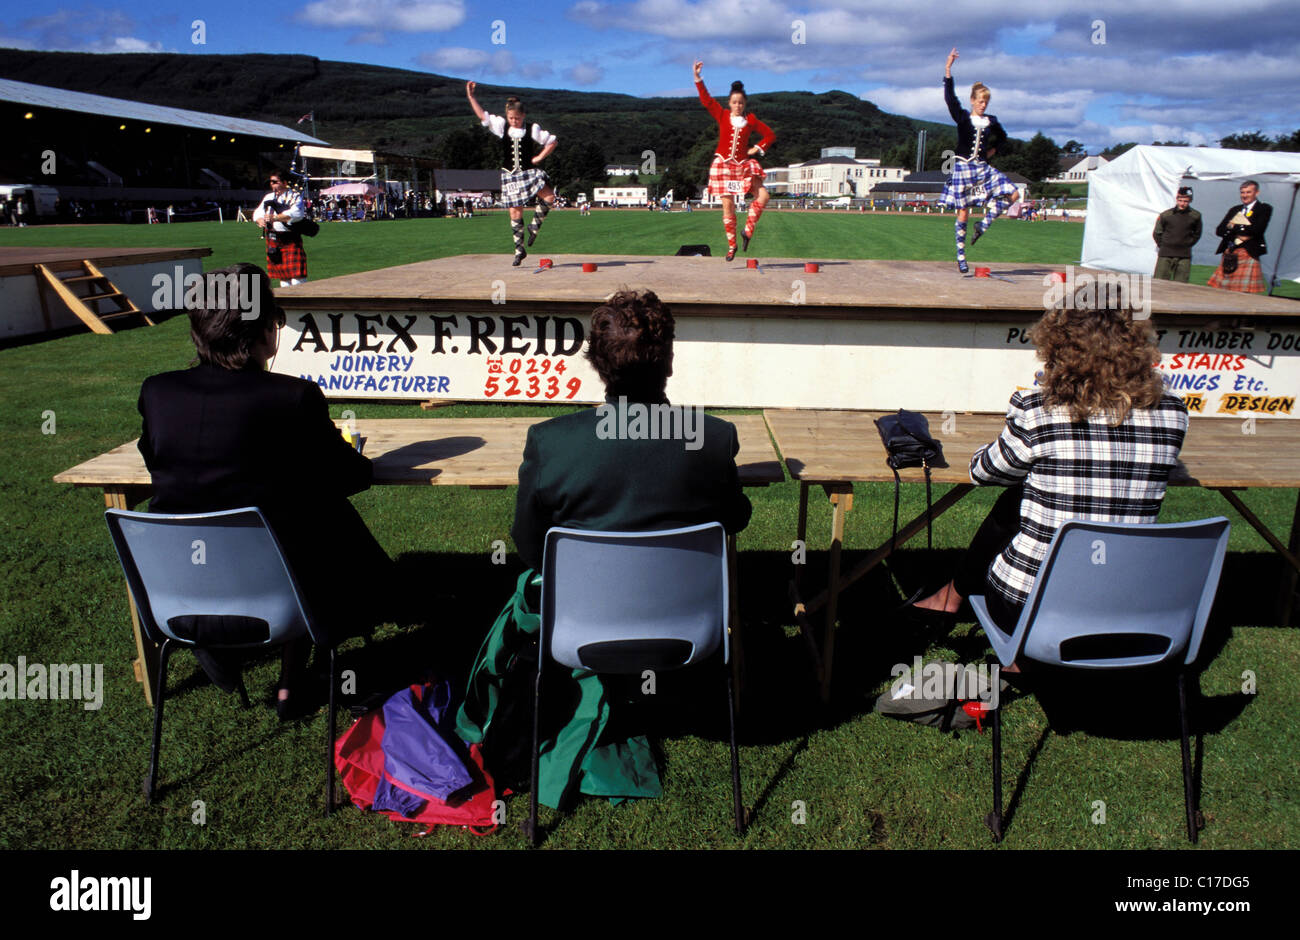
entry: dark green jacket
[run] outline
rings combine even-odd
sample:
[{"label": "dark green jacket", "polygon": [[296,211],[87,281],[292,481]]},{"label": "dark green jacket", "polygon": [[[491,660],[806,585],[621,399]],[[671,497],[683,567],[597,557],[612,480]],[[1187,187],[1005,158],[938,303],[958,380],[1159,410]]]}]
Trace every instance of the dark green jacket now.
[{"label": "dark green jacket", "polygon": [[1202,238],[1202,217],[1200,212],[1190,208],[1183,213],[1175,207],[1166,210],[1159,215],[1153,233],[1153,237],[1158,247],[1158,257],[1191,258],[1192,247]]},{"label": "dark green jacket", "polygon": [[519,475],[519,486],[512,535],[521,558],[529,566],[541,570],[545,534],[553,525],[596,530],[654,530],[718,521],[730,534],[742,530],[748,522],[752,508],[740,485],[735,459],[739,444],[734,424],[706,415],[698,436],[699,449],[689,449],[683,439],[603,439],[598,432],[611,430],[609,419],[603,427],[600,409],[591,409],[536,424],[529,430]]}]

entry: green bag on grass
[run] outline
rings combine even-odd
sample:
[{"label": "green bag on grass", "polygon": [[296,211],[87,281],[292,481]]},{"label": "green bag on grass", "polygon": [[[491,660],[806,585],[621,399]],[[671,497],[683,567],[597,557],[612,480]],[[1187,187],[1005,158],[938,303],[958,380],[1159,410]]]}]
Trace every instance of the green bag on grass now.
[{"label": "green bag on grass", "polygon": [[[554,809],[568,809],[579,793],[613,799],[659,797],[662,791],[655,759],[646,736],[623,737],[611,719],[615,706],[602,679],[591,671],[550,669],[543,680],[539,802]],[[537,597],[541,576],[530,568],[520,575],[514,593],[495,621],[476,658],[456,721],[457,731],[466,742],[480,744],[489,768],[500,783],[518,791],[529,778],[532,740],[532,705],[540,619],[530,595]]]}]

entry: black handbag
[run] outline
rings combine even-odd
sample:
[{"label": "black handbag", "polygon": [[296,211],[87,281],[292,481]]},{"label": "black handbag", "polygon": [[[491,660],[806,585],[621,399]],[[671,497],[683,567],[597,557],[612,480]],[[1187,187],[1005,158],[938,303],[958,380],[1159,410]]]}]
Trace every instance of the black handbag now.
[{"label": "black handbag", "polygon": [[898,527],[899,501],[901,481],[897,470],[918,466],[923,468],[926,482],[927,520],[927,549],[932,548],[931,491],[931,468],[948,466],[943,454],[941,442],[930,435],[927,420],[922,414],[901,409],[896,413],[888,414],[874,421],[887,452],[887,462],[895,475],[895,489],[893,528],[890,545],[890,555],[894,551]]}]

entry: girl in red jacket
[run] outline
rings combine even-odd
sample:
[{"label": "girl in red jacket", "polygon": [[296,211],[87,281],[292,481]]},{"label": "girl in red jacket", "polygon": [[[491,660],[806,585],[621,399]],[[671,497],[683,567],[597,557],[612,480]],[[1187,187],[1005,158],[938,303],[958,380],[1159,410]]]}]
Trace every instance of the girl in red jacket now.
[{"label": "girl in red jacket", "polygon": [[[722,108],[708,92],[701,78],[702,61],[695,61],[693,69],[696,88],[702,103],[719,125],[719,139],[709,174],[708,194],[721,196],[724,223],[728,244],[727,261],[732,261],[736,252],[735,196],[753,195],[743,233],[744,247],[746,252],[756,224],[770,196],[763,184],[765,173],[753,154],[763,156],[775,139],[773,131],[753,114],[746,114],[747,98],[742,82],[733,82],[729,99],[729,111]],[[749,146],[749,134],[759,133],[759,142]]]}]

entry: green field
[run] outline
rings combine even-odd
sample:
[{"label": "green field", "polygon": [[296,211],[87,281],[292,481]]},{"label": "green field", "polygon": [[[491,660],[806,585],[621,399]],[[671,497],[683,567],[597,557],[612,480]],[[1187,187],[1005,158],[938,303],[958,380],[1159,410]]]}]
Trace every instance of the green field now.
[{"label": "green field", "polygon": [[[509,799],[510,825],[488,839],[450,828],[413,843],[410,828],[348,810],[321,818],[325,713],[282,726],[268,706],[279,664],[267,658],[249,668],[250,710],[206,683],[188,653],[175,656],[164,737],[161,799],[149,808],[139,788],[148,763],[150,714],[129,667],[134,655],[122,576],[103,523],[100,493],[53,484],[52,475],[139,435],[136,393],[146,375],[183,366],[193,357],[182,317],[108,337],[78,334],[0,350],[0,388],[7,455],[0,481],[0,663],[104,663],[104,708],[87,712],[78,703],[0,700],[0,730],[9,749],[0,774],[0,848],[521,848],[526,796]],[[996,494],[978,491],[938,521],[933,555],[914,547],[844,595],[837,644],[835,701],[820,707],[801,638],[793,634],[785,593],[798,500],[796,483],[751,490],[755,516],[738,541],[748,677],[742,721],[742,776],[754,823],[742,841],[730,834],[727,747],[719,687],[686,682],[683,704],[657,707],[664,762],[664,797],[617,806],[589,798],[564,817],[544,811],[550,848],[984,848],[991,842],[981,820],[989,807],[989,739],[972,731],[949,735],[872,715],[871,700],[890,681],[890,666],[921,654],[970,663],[988,652],[978,629],[963,621],[950,636],[910,625],[888,614],[903,592],[943,577]],[[1280,562],[1260,537],[1213,492],[1175,488],[1161,518],[1172,522],[1223,514],[1233,520],[1232,540],[1201,674],[1203,848],[1300,847],[1300,798],[1295,770],[1300,738],[1290,713],[1300,695],[1300,633],[1278,626],[1273,609]],[[1035,697],[1016,698],[1005,706],[1005,793],[1013,812],[1005,848],[1181,848],[1184,844],[1178,740],[1169,728],[1172,700],[1135,695],[1121,704],[1132,715],[1095,733],[1048,734],[1047,714]],[[463,683],[470,659],[518,574],[518,563],[490,565],[490,542],[508,536],[514,492],[383,486],[354,498],[377,537],[412,581],[427,586],[427,625],[386,625],[371,645],[345,644],[341,663],[357,672],[359,696],[397,688],[431,671]],[[767,212],[752,249],[761,256],[950,260],[951,218]],[[466,220],[328,224],[308,248],[313,279],[460,253],[510,251],[509,229],[500,213]],[[671,254],[682,243],[723,244],[718,214],[625,212],[553,213],[537,245],[538,252]],[[261,258],[261,243],[250,224],[0,229],[0,245],[200,245],[214,248],[208,267]],[[1083,228],[1077,224],[1000,222],[972,253],[972,261],[1077,263]],[[846,535],[846,564],[890,535],[892,486],[859,484]],[[1277,532],[1290,527],[1296,494],[1254,489],[1242,497]],[[817,496],[810,517],[808,582],[823,580],[830,514]],[[361,417],[430,417],[415,404],[335,403],[334,416],[349,406]],[[438,410],[437,417],[557,412],[547,408],[465,405]],[[915,514],[924,505],[921,487],[903,493],[903,514]],[[206,825],[191,822],[195,800],[206,804]],[[1257,694],[1241,693],[1246,670],[1256,676]],[[1106,802],[1106,824],[1092,823],[1097,799]],[[796,800],[806,807],[806,824],[791,822]],[[41,433],[51,410],[57,433]]]}]

